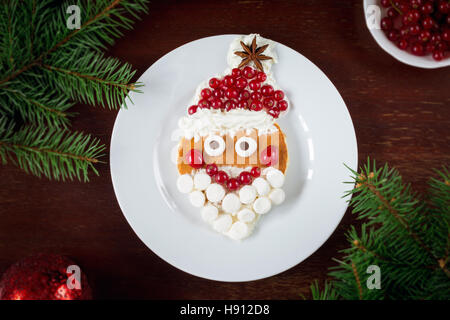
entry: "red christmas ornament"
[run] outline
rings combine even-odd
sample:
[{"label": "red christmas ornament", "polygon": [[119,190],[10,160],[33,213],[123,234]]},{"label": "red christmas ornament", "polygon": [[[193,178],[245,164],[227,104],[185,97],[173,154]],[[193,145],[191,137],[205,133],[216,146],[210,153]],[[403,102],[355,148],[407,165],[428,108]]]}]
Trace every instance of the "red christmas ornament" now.
[{"label": "red christmas ornament", "polygon": [[88,300],[92,299],[92,291],[84,274],[76,264],[68,258],[60,255],[52,254],[38,254],[21,260],[9,267],[3,275],[0,281],[0,300]]}]

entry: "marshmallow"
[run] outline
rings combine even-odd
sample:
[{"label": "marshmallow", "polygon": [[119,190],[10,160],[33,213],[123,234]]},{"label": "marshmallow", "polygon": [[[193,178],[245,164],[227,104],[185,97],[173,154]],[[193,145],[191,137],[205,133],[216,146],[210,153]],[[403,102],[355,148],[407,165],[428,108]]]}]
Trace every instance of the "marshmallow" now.
[{"label": "marshmallow", "polygon": [[229,213],[234,214],[240,209],[241,204],[239,198],[236,194],[232,193],[228,193],[224,198],[222,202],[222,208],[225,212]]},{"label": "marshmallow", "polygon": [[253,207],[254,211],[259,214],[264,214],[271,210],[271,201],[266,197],[260,197],[254,202]]},{"label": "marshmallow", "polygon": [[205,206],[204,206],[201,211],[201,215],[204,221],[208,222],[212,222],[216,219],[218,215],[218,208],[210,204],[209,204]]},{"label": "marshmallow", "polygon": [[178,190],[182,193],[188,193],[192,191],[193,187],[193,182],[192,178],[189,174],[186,174],[179,176],[177,180],[177,186]]},{"label": "marshmallow", "polygon": [[278,188],[276,188],[272,190],[269,195],[269,199],[275,204],[278,205],[285,201],[285,193],[282,189]]},{"label": "marshmallow", "polygon": [[283,186],[285,178],[284,174],[279,170],[274,168],[273,168],[267,172],[266,178],[272,186],[274,188],[280,188]]},{"label": "marshmallow", "polygon": [[251,209],[245,208],[243,209],[237,213],[237,216],[239,220],[243,222],[248,223],[254,220],[255,218],[255,214]]},{"label": "marshmallow", "polygon": [[252,186],[243,186],[239,191],[239,195],[240,201],[244,204],[249,204],[253,202],[255,200],[256,196],[256,188]]},{"label": "marshmallow", "polygon": [[218,202],[222,200],[225,195],[225,191],[223,187],[220,185],[216,183],[213,183],[208,186],[206,190],[206,196],[209,201],[214,202]]},{"label": "marshmallow", "polygon": [[232,224],[232,220],[231,215],[227,214],[222,214],[224,215],[220,215],[213,223],[213,228],[218,232],[219,232],[223,233],[228,231]]},{"label": "marshmallow", "polygon": [[240,221],[236,221],[238,222],[233,223],[228,233],[228,236],[233,239],[236,240],[240,240],[248,236],[250,232],[249,231],[249,227],[244,223]]},{"label": "marshmallow", "polygon": [[195,189],[200,190],[205,190],[211,183],[211,178],[208,174],[200,172],[196,173],[193,180]]},{"label": "marshmallow", "polygon": [[252,186],[255,187],[259,195],[263,196],[269,193],[270,189],[270,185],[269,184],[264,178],[258,177],[253,181]]},{"label": "marshmallow", "polygon": [[191,203],[194,207],[201,207],[204,205],[205,199],[205,195],[200,191],[194,191],[189,194],[189,198]]}]

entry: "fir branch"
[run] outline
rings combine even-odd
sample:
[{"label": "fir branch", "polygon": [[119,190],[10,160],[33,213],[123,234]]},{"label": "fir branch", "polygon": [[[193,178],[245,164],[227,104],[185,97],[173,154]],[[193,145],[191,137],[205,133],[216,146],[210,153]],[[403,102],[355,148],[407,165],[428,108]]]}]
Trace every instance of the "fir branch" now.
[{"label": "fir branch", "polygon": [[[438,178],[430,179],[430,198],[422,200],[403,182],[397,171],[386,166],[377,169],[375,162],[369,161],[358,173],[352,170],[354,182],[347,182],[357,186],[345,194],[354,196],[350,201],[354,213],[358,215],[358,219],[366,219],[359,232],[352,226],[347,235],[350,246],[342,251],[344,256],[341,260],[333,259],[339,264],[330,268],[329,276],[334,280],[327,286],[333,288],[336,299],[450,299],[450,282],[448,268],[450,205],[450,176],[447,168],[437,172]],[[371,265],[377,265],[382,273],[381,289],[369,289],[364,285],[366,270]],[[313,299],[327,298],[329,296],[315,286],[310,287]]]},{"label": "fir branch", "polygon": [[26,172],[35,175],[39,177],[43,175],[58,180],[73,180],[74,177],[80,180],[88,181],[89,170],[98,175],[98,172],[93,165],[102,161],[99,160],[105,148],[105,145],[100,145],[99,140],[78,132],[71,133],[67,130],[63,129],[46,129],[42,127],[34,126],[25,127],[16,132],[14,131],[13,124],[7,121],[6,118],[0,118],[0,158],[4,165],[9,161],[18,166]]}]

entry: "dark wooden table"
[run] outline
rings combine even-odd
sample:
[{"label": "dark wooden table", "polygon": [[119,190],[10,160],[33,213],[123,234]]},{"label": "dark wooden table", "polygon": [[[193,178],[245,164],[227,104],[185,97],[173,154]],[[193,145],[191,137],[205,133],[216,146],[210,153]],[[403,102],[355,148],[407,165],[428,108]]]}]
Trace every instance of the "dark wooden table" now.
[{"label": "dark wooden table", "polygon": [[[151,1],[148,15],[112,47],[108,53],[131,63],[138,70],[136,78],[163,55],[186,42],[211,35],[255,32],[284,44],[300,52],[323,70],[339,90],[352,116],[357,136],[360,164],[370,155],[381,163],[388,162],[400,170],[405,180],[411,182],[416,190],[425,191],[428,176],[432,174],[432,169],[450,163],[450,84],[449,69],[428,70],[411,67],[398,62],[386,53],[374,42],[365,25],[361,0],[345,1],[241,1]],[[302,293],[308,296],[310,283],[315,279],[324,280],[327,275],[327,268],[333,265],[331,258],[347,245],[344,234],[354,219],[349,210],[330,239],[315,253],[304,262],[281,274],[267,279],[244,283],[225,283],[209,281],[189,275],[171,266],[152,253],[137,237],[126,221],[117,203],[112,186],[108,164],[98,166],[100,177],[93,176],[90,183],[58,183],[32,177],[10,165],[0,167],[0,273],[17,260],[34,253],[49,252],[66,254],[76,260],[87,274],[93,287],[96,298],[187,299],[298,299]],[[73,129],[89,132],[102,139],[108,147],[116,112],[79,104],[73,109],[81,114],[73,120]]]}]

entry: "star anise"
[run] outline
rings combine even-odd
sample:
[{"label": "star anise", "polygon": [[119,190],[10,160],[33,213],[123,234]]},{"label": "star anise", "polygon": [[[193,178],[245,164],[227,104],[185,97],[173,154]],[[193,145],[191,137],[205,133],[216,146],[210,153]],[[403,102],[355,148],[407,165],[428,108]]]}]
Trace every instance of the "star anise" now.
[{"label": "star anise", "polygon": [[252,60],[255,65],[260,71],[264,71],[261,62],[263,60],[268,60],[273,58],[262,54],[268,46],[268,43],[260,47],[257,47],[256,42],[256,35],[252,41],[251,46],[248,46],[241,41],[240,43],[244,51],[236,51],[233,53],[237,55],[243,59],[239,65],[238,68],[248,65]]}]

